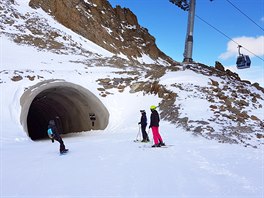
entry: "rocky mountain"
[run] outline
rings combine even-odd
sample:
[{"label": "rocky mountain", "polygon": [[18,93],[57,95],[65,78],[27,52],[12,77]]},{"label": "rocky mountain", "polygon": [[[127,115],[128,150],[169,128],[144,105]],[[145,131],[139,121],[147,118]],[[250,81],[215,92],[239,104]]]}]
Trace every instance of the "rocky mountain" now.
[{"label": "rocky mountain", "polygon": [[[116,73],[119,77],[103,77],[96,80],[99,87],[97,90],[102,98],[106,98],[112,94],[112,90],[116,90],[120,93],[129,88],[131,94],[136,93],[150,94],[155,95],[161,99],[159,106],[162,119],[171,122],[177,127],[182,127],[195,135],[202,136],[209,139],[215,139],[220,142],[241,144],[245,146],[258,147],[263,144],[264,130],[263,115],[254,113],[264,111],[264,89],[257,84],[241,80],[237,74],[225,69],[218,61],[214,68],[198,63],[184,65],[173,60],[158,49],[155,43],[155,38],[148,33],[147,29],[139,25],[136,17],[129,9],[118,6],[114,8],[105,0],[31,0],[27,5],[15,0],[11,1],[0,1],[0,24],[1,34],[19,45],[36,47],[38,50],[61,55],[69,55],[70,63],[80,64],[80,69],[85,71],[78,71],[78,75],[86,76],[90,67],[105,66],[121,69]],[[41,74],[45,69],[38,71],[31,71],[29,67],[27,70],[0,69],[1,76],[0,83],[5,84],[7,76],[13,84],[25,79],[32,81],[42,80]],[[206,85],[193,82],[164,82],[163,78],[167,73],[179,74],[184,71],[188,71],[197,76],[201,76],[208,81]],[[202,115],[197,115],[199,119],[192,119],[192,112],[185,112],[185,107],[190,101],[196,100],[205,101],[210,104],[205,111],[210,112],[211,118],[206,118]],[[103,56],[90,49],[84,48],[85,39],[89,40],[114,54],[113,55]],[[152,61],[147,63],[141,60],[144,56],[148,56]],[[75,40],[72,34],[77,34],[83,42]],[[65,26],[74,32],[65,31]],[[71,58],[74,54],[82,58]],[[46,70],[52,74],[57,73],[52,70]],[[57,21],[62,25],[58,29]],[[3,62],[3,69],[7,63]]]},{"label": "rocky mountain", "polygon": [[151,35],[149,33],[147,29],[139,25],[137,18],[131,10],[127,8],[122,8],[118,6],[114,9],[107,0],[63,0],[65,1],[57,0],[31,0],[29,5],[34,8],[41,8],[52,16],[58,21],[65,26],[102,47],[116,54],[124,54],[130,59],[136,59],[141,57],[145,54],[149,55],[152,59],[157,60],[159,57],[172,63],[172,60],[161,51],[158,48],[155,43],[155,38]]}]

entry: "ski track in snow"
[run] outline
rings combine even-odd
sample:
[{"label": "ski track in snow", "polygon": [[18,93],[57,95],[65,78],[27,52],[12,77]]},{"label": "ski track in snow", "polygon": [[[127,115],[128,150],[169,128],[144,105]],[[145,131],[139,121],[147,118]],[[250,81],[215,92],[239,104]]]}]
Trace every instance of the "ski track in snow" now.
[{"label": "ski track in snow", "polygon": [[[3,160],[1,169],[2,185],[2,197],[14,196],[21,197],[55,197],[59,196],[74,197],[176,197],[230,197],[261,197],[263,193],[263,176],[259,172],[263,166],[263,151],[245,148],[235,145],[218,144],[207,140],[202,140],[185,133],[179,129],[175,129],[169,125],[164,124],[162,135],[166,142],[174,145],[168,148],[139,148],[139,146],[152,144],[136,143],[132,141],[137,131],[135,127],[133,131],[128,132],[124,130],[99,132],[97,131],[64,136],[65,145],[71,150],[65,155],[59,155],[57,142],[53,144],[48,140],[34,142],[28,141],[20,143],[3,144],[1,154]],[[252,171],[252,167],[257,168]]]}]

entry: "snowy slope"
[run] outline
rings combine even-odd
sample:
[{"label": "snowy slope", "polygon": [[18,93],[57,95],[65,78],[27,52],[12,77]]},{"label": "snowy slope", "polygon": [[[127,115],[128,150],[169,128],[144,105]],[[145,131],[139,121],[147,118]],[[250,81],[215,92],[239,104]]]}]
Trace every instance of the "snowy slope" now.
[{"label": "snowy slope", "polygon": [[161,124],[161,133],[166,143],[174,146],[167,148],[149,148],[149,144],[133,143],[137,133],[137,128],[133,122],[128,122],[114,130],[99,131],[64,137],[65,144],[71,151],[66,155],[60,157],[57,151],[58,145],[47,140],[35,142],[26,141],[9,144],[2,144],[1,152],[2,160],[1,176],[2,182],[1,197],[125,197],[138,197],[142,198],[149,197],[158,197],[162,198],[173,197],[200,197],[209,198],[213,197],[226,198],[238,198],[242,197],[251,198],[263,198],[263,151],[250,148],[246,148],[236,145],[218,144],[214,142],[194,137],[166,123]]},{"label": "snowy slope", "polygon": [[[161,122],[161,134],[167,145],[174,145],[168,148],[150,148],[151,144],[134,143],[133,141],[136,137],[139,129],[137,123],[140,117],[139,109],[145,108],[149,117],[148,105],[160,102],[157,97],[138,94],[130,94],[126,91],[125,93],[118,93],[108,96],[107,100],[102,99],[110,112],[111,118],[109,126],[107,130],[65,135],[63,138],[67,147],[71,150],[67,155],[59,156],[57,143],[52,144],[50,140],[32,141],[27,138],[17,122],[10,120],[2,119],[1,142],[1,197],[101,197],[215,197],[263,197],[263,149],[246,148],[239,145],[220,144],[215,141],[211,141],[196,137],[166,122]],[[9,113],[8,111],[16,106],[12,101],[6,100],[0,104],[11,108],[3,108],[1,118]],[[4,92],[11,95],[16,83],[7,83],[5,87],[1,87]],[[58,71],[59,74],[69,81],[78,78],[71,73]],[[77,82],[85,86],[79,77]],[[28,84],[27,78],[22,84]],[[92,90],[92,86],[86,86]]]},{"label": "snowy slope", "polygon": [[[105,97],[100,96],[98,78],[129,78],[134,68],[128,65],[125,69],[116,67],[109,64],[98,64],[97,59],[112,57],[110,53],[59,25],[50,17],[38,10],[39,14],[45,16],[49,23],[63,31],[65,35],[70,35],[72,41],[79,44],[90,53],[86,53],[70,50],[63,53],[56,53],[26,45],[18,45],[12,42],[7,34],[1,34],[0,103],[1,146],[0,165],[1,176],[0,197],[118,197],[126,198],[130,197],[149,198],[185,197],[224,198],[264,198],[264,160],[263,139],[252,138],[247,141],[254,145],[258,145],[258,148],[247,147],[237,144],[220,144],[214,140],[207,140],[199,136],[195,136],[184,129],[164,121],[160,125],[161,134],[166,144],[171,146],[167,148],[150,148],[151,144],[135,143],[139,128],[137,124],[140,118],[140,109],[146,109],[148,119],[150,114],[149,105],[159,105],[162,99],[155,95],[141,92],[131,93],[129,86],[121,93],[116,89],[109,89],[110,94]],[[110,114],[109,126],[104,131],[91,131],[64,135],[63,140],[70,151],[67,155],[59,156],[57,141],[53,144],[47,139],[36,141],[32,141],[23,130],[20,121],[21,108],[20,103],[20,98],[25,89],[46,79],[62,79],[83,86],[95,94],[107,108]],[[177,92],[178,96],[176,102],[181,108],[181,117],[187,116],[192,120],[209,120],[212,116],[212,111],[207,111],[210,103],[203,99],[207,95],[197,91],[195,87],[209,87],[211,79],[221,82],[219,77],[205,77],[189,70],[175,72],[169,71],[160,79],[160,83],[169,89]],[[253,114],[264,120],[263,108],[248,107]],[[22,5],[16,7],[21,14],[31,10],[27,5],[28,1],[21,1]],[[151,78],[145,78],[144,71],[137,81],[148,82]],[[12,81],[13,76],[21,76],[22,80]],[[211,121],[215,128],[221,127],[222,123],[218,124]],[[15,34],[15,30],[10,29],[8,34]],[[172,86],[176,81],[182,87]],[[124,69],[126,73],[120,74]],[[264,106],[263,99],[260,104]]]}]

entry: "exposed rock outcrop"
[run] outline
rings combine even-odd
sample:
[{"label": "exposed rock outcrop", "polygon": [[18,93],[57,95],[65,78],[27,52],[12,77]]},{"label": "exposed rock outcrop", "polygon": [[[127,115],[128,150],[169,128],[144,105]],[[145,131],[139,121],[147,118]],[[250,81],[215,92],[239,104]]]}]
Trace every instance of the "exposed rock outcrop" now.
[{"label": "exposed rock outcrop", "polygon": [[130,9],[118,6],[114,9],[107,0],[35,0],[31,0],[29,5],[34,8],[41,8],[51,15],[55,17],[55,19],[68,28],[90,40],[104,48],[116,54],[124,54],[131,59],[136,59],[141,57],[145,54],[150,56],[154,60],[161,58],[172,63],[172,59],[159,50],[155,43],[155,38],[149,34],[148,30],[139,25],[137,18]]}]

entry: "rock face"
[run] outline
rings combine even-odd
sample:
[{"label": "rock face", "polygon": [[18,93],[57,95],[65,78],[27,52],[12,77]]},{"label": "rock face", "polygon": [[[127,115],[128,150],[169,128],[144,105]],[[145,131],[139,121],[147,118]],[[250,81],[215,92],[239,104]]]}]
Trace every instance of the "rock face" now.
[{"label": "rock face", "polygon": [[55,19],[65,26],[102,47],[116,54],[124,53],[129,58],[135,59],[141,57],[145,54],[149,55],[152,59],[157,60],[159,57],[169,62],[173,61],[162,52],[158,48],[155,43],[155,38],[149,34],[147,29],[140,26],[136,17],[129,9],[118,6],[114,9],[107,0],[35,0],[31,0],[29,5],[34,8],[41,8],[46,12],[55,17]]}]

